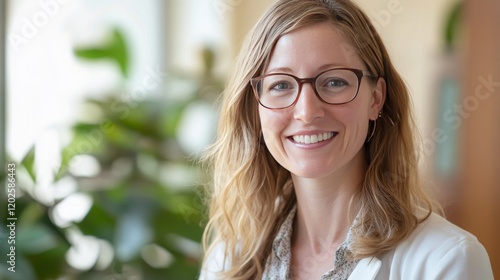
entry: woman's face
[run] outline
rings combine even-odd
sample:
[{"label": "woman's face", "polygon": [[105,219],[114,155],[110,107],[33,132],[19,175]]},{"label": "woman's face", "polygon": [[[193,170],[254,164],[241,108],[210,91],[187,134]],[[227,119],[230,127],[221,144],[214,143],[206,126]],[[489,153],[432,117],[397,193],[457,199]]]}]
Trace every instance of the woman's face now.
[{"label": "woman's face", "polygon": [[[341,105],[332,105],[321,102],[315,94],[311,84],[304,82],[297,102],[289,108],[281,109],[268,109],[259,105],[259,112],[264,140],[270,152],[277,161],[294,175],[307,178],[319,178],[334,175],[356,165],[363,164],[363,146],[367,138],[369,120],[375,120],[382,107],[385,96],[385,84],[383,78],[374,83],[367,78],[363,76],[357,97],[351,102]],[[274,48],[264,74],[279,73],[285,73],[293,75],[299,78],[311,78],[328,69],[343,67],[367,70],[364,64],[345,38],[330,23],[321,23],[303,27],[286,34],[279,39]]]}]

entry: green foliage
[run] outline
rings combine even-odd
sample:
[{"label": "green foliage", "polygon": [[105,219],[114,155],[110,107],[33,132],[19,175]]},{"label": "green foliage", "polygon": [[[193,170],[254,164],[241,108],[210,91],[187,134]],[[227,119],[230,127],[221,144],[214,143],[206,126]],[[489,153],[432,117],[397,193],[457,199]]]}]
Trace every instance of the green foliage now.
[{"label": "green foliage", "polygon": [[444,30],[444,36],[445,46],[447,51],[452,51],[455,46],[457,40],[457,36],[459,36],[459,30],[461,22],[461,19],[463,11],[463,5],[462,1],[458,1],[451,9],[448,14]]},{"label": "green foliage", "polygon": [[26,169],[28,173],[33,181],[36,181],[36,176],[34,170],[34,147],[29,150],[29,151],[25,156],[21,162],[21,163]]},{"label": "green foliage", "polygon": [[115,29],[112,33],[107,43],[98,47],[84,48],[78,48],[74,50],[75,55],[80,58],[92,61],[95,60],[100,60],[104,59],[113,61],[118,65],[122,75],[127,78],[129,71],[129,62],[127,45],[125,39],[123,35],[119,30]]},{"label": "green foliage", "polygon": [[[122,96],[128,93],[113,93],[98,99],[90,99],[85,102],[98,109],[100,117],[93,121],[75,123],[72,127],[72,138],[68,145],[62,149],[60,167],[54,171],[54,185],[70,178],[78,183],[77,193],[88,195],[92,201],[90,209],[83,219],[63,226],[55,222],[54,211],[62,199],[57,199],[52,203],[42,203],[33,189],[38,184],[34,162],[36,157],[34,147],[27,153],[17,171],[19,177],[28,178],[16,203],[16,214],[18,218],[16,257],[16,273],[9,273],[4,258],[0,264],[0,279],[197,279],[201,259],[200,242],[203,230],[204,207],[201,201],[200,171],[197,165],[182,151],[176,138],[180,118],[191,100],[179,101],[167,101],[146,99],[127,103]],[[80,244],[71,238],[71,233],[75,231],[86,237],[109,244],[114,254],[109,265],[103,266],[96,262],[90,269],[78,270],[69,265],[66,258],[69,251]],[[125,78],[129,70],[126,44],[123,35],[118,31],[114,31],[112,41],[103,46],[74,50],[78,57],[92,60],[109,59],[116,62]],[[191,184],[179,187],[163,177],[161,172],[173,165],[183,167],[191,179]],[[79,158],[83,155],[92,157],[99,163],[100,171],[92,177],[78,176],[71,171],[79,168]],[[201,78],[190,78],[198,92],[207,87],[219,89],[221,83],[206,75]],[[0,236],[8,236],[5,225],[0,223]],[[154,263],[169,255],[172,261]],[[7,220],[2,217],[1,223]],[[2,256],[6,256],[2,248]]]}]

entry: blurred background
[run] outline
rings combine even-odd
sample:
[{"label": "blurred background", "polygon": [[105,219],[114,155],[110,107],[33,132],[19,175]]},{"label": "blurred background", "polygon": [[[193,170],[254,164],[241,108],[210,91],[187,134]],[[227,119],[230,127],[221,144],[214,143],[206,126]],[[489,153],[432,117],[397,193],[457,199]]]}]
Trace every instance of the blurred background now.
[{"label": "blurred background", "polygon": [[[204,148],[213,141],[218,113],[217,98],[222,91],[243,38],[265,9],[275,1],[265,0],[40,0],[1,0],[0,5],[0,162],[4,176],[9,162],[15,164],[16,194],[16,273],[8,271],[7,187],[0,194],[0,279],[197,279],[202,255],[200,241],[206,218],[202,187],[209,177],[196,162]],[[421,166],[425,181],[441,202],[449,219],[477,236],[487,249],[496,275],[500,275],[500,205],[500,82],[500,1],[430,0],[357,0],[379,31],[397,68],[405,79],[411,91],[421,138]]]}]

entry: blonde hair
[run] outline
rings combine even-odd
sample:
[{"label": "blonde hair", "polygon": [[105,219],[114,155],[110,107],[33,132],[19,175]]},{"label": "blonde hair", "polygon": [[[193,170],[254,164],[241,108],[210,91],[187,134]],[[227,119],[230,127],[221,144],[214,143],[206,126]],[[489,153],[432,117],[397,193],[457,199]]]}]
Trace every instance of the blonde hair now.
[{"label": "blonde hair", "polygon": [[[219,275],[224,278],[235,279],[257,279],[262,277],[266,259],[270,252],[273,240],[286,216],[295,203],[295,194],[292,187],[290,173],[276,162],[263,143],[257,104],[249,80],[261,74],[268,61],[274,45],[281,36],[303,26],[321,22],[330,22],[355,48],[346,50],[360,57],[372,74],[385,79],[387,86],[386,100],[382,111],[384,116],[378,119],[373,137],[365,145],[368,168],[359,197],[361,207],[358,224],[354,231],[353,258],[357,259],[381,254],[393,248],[413,231],[418,224],[430,214],[433,208],[433,202],[424,191],[419,182],[417,167],[418,160],[413,132],[414,125],[411,112],[411,101],[405,84],[394,68],[379,36],[366,15],[351,1],[317,0],[282,0],[275,3],[261,18],[247,37],[223,96],[217,139],[208,151],[205,159],[213,173],[213,184],[209,191],[210,204],[209,217],[203,240],[206,256],[210,255],[216,245],[223,243],[229,267]],[[417,214],[419,206],[427,209],[427,215],[421,217]]]}]

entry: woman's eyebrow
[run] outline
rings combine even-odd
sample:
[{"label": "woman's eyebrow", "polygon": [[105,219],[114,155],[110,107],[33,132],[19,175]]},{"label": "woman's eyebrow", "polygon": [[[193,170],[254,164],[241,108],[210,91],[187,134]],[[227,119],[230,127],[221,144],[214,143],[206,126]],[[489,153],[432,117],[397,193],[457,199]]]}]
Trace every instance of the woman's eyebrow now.
[{"label": "woman's eyebrow", "polygon": [[[329,64],[324,64],[317,68],[317,71],[320,72],[324,70],[326,70],[334,68],[344,68],[349,66],[343,64],[337,63],[327,63]],[[294,71],[289,67],[277,67],[273,68],[267,69],[265,73],[267,74],[272,73],[293,73]]]}]

